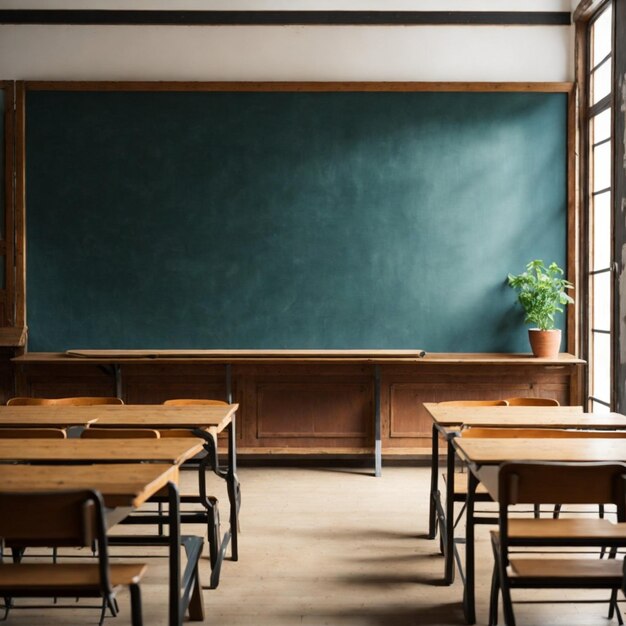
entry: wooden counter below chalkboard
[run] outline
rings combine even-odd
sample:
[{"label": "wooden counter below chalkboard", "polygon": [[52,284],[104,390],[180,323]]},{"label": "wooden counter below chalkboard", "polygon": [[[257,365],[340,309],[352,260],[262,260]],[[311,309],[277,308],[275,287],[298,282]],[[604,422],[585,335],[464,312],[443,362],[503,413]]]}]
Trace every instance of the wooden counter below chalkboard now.
[{"label": "wooden counter below chalkboard", "polygon": [[383,456],[429,453],[431,422],[421,403],[456,399],[503,398],[517,396],[543,396],[556,398],[563,405],[583,403],[581,380],[585,362],[569,354],[562,354],[556,359],[537,359],[525,354],[480,354],[428,353],[421,358],[403,351],[346,351],[344,355],[322,351],[223,351],[209,350],[178,357],[171,351],[151,351],[151,356],[122,351],[78,357],[60,353],[30,353],[14,359],[16,395],[53,397],[83,395],[118,395],[127,403],[150,404],[176,397],[207,397],[232,400],[240,405],[237,417],[239,452],[243,454],[372,454],[375,436],[378,395]]}]

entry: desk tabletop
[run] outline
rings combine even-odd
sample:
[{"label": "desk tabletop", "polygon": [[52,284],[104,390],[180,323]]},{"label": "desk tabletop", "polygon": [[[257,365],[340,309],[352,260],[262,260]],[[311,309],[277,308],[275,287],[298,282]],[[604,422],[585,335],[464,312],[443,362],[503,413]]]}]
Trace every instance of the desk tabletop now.
[{"label": "desk tabletop", "polygon": [[0,405],[0,426],[13,428],[18,427],[53,427],[62,428],[76,426],[86,426],[96,421],[96,417],[88,417],[84,411],[65,411],[61,410],[70,408],[77,409],[82,407],[25,406],[8,406]]},{"label": "desk tabletop", "polygon": [[99,426],[118,427],[171,428],[214,428],[219,432],[229,424],[238,408],[237,404],[229,405],[204,405],[182,406],[156,405],[105,405],[71,406],[50,405],[36,406],[0,406],[0,426],[11,427],[47,427],[84,426],[97,422]]},{"label": "desk tabletop", "polygon": [[581,406],[541,407],[504,406],[490,407],[464,407],[444,405],[433,403],[424,403],[424,407],[432,417],[436,425],[443,426],[459,425],[481,427],[497,427],[573,428],[614,429],[626,428],[626,416],[616,413],[583,413]]},{"label": "desk tabletop", "polygon": [[626,462],[626,439],[577,438],[573,439],[561,438],[557,439],[506,439],[468,438],[458,437],[452,440],[459,456],[467,462],[494,501],[498,501],[498,480],[499,466],[505,462],[521,462],[525,461],[548,462]]},{"label": "desk tabletop", "polygon": [[203,450],[203,440],[193,437],[184,438],[138,439],[0,439],[0,461],[83,463],[88,462],[100,463],[109,462],[128,463],[145,461],[158,463],[181,464]]},{"label": "desk tabletop", "polygon": [[[88,415],[96,418],[98,427],[171,428],[214,428],[219,432],[229,424],[239,407],[238,403],[228,405],[198,405],[182,406],[160,405],[107,405],[88,407],[92,409],[102,409],[90,411]],[[0,412],[0,422],[3,417]]]},{"label": "desk tabletop", "polygon": [[75,489],[93,489],[101,493],[107,507],[139,506],[169,482],[178,483],[178,466],[162,464],[107,464],[103,465],[0,465],[0,492],[4,493],[34,491],[49,491]]},{"label": "desk tabletop", "polygon": [[626,462],[626,439],[604,438],[547,439],[537,438],[530,439],[520,438],[509,439],[473,438],[465,438],[461,437],[454,439],[453,443],[460,455],[470,463],[476,465],[490,464],[488,465],[500,464],[504,462],[529,461],[578,462],[598,462],[605,461]]}]

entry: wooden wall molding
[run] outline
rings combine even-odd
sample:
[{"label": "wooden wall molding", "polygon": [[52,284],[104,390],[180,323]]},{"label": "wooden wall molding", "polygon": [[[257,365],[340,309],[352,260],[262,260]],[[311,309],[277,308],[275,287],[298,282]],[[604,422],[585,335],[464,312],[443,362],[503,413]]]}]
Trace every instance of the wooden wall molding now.
[{"label": "wooden wall molding", "polygon": [[107,25],[232,26],[283,26],[288,25],[311,26],[327,25],[342,26],[393,26],[460,25],[473,26],[480,25],[511,26],[568,26],[571,22],[570,12],[518,11],[380,11],[346,10],[194,10],[65,10],[9,9],[0,11],[0,23],[22,25],[31,24]]},{"label": "wooden wall molding", "polygon": [[196,81],[24,81],[23,86],[28,91],[152,91],[157,92],[180,91],[204,91],[255,92],[259,91],[294,92],[388,92],[396,91],[405,92],[413,91],[454,92],[534,92],[556,93],[560,92],[571,93],[574,88],[574,82],[462,82],[386,81],[211,81],[206,82]]}]

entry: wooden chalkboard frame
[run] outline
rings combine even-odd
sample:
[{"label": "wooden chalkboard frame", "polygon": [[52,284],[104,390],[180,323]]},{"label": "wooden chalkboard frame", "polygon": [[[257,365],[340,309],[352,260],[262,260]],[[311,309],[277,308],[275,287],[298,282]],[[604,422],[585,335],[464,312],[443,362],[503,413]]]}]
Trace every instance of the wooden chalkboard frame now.
[{"label": "wooden chalkboard frame", "polygon": [[4,195],[0,217],[3,221],[3,233],[0,239],[0,256],[4,258],[4,284],[0,291],[0,326],[11,327],[15,325],[14,316],[14,273],[13,269],[14,243],[14,209],[13,176],[15,169],[14,156],[15,134],[15,96],[14,83],[10,81],[0,81],[0,86],[4,99],[4,170],[1,174],[4,178]]},{"label": "wooden chalkboard frame", "polygon": [[26,208],[25,187],[26,166],[25,161],[25,106],[29,91],[106,91],[201,92],[206,91],[251,92],[401,92],[521,92],[564,93],[568,95],[567,133],[567,276],[576,287],[574,294],[576,304],[567,308],[566,324],[567,332],[567,352],[575,355],[580,354],[581,344],[580,320],[581,312],[580,297],[575,296],[581,292],[580,273],[581,245],[580,231],[581,217],[577,194],[578,182],[576,174],[579,137],[577,122],[578,104],[575,84],[570,82],[212,82],[84,81],[17,81],[15,85],[16,107],[15,167],[16,177],[15,212],[15,325],[25,327],[27,318],[26,285],[26,240],[25,217]]}]

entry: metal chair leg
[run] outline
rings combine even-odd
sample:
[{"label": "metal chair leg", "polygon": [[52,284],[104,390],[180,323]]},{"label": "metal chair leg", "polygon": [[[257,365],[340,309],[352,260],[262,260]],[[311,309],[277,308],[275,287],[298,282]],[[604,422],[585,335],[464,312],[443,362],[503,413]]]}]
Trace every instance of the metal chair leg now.
[{"label": "metal chair leg", "polygon": [[494,566],[492,574],[489,614],[488,626],[496,626],[498,619],[498,598],[500,590],[498,575],[498,567],[497,562],[494,562]]},{"label": "metal chair leg", "polygon": [[98,626],[102,626],[106,615],[106,611],[109,606],[109,598],[105,596],[102,600],[102,604],[101,608],[99,621]]},{"label": "metal chair leg", "polygon": [[131,605],[131,620],[132,626],[142,626],[143,624],[142,614],[141,597],[140,589],[139,585],[130,585]]},{"label": "metal chair leg", "polygon": [[607,618],[611,620],[615,616],[617,617],[618,623],[621,626],[624,624],[623,619],[617,603],[618,589],[612,589],[611,594],[609,605],[609,610]]},{"label": "metal chair leg", "polygon": [[492,538],[492,545],[495,561],[498,568],[498,577],[502,598],[504,618],[506,626],[516,626],[510,591],[506,578],[506,567],[501,557],[499,545],[496,545],[496,541]]},{"label": "metal chair leg", "polygon": [[2,618],[0,618],[0,621],[4,621],[8,619],[9,612],[12,606],[12,599],[8,597],[4,597],[4,614]]}]

